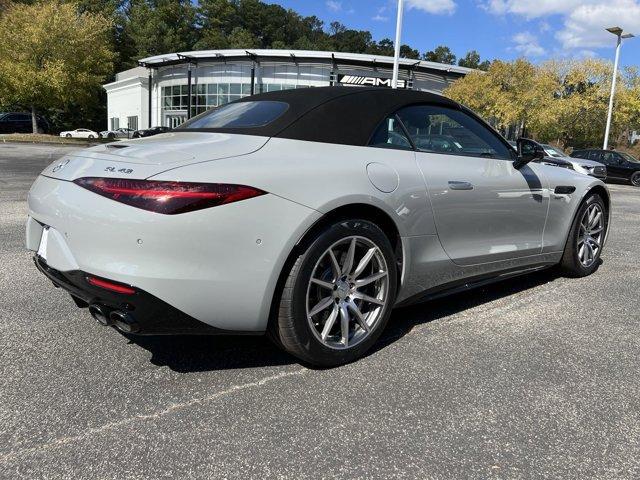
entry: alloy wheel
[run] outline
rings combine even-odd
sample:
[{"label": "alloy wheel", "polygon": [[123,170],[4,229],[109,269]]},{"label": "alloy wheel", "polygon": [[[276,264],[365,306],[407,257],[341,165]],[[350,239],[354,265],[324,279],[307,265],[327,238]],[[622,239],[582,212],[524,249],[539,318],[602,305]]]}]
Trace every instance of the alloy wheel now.
[{"label": "alloy wheel", "polygon": [[368,337],[382,317],[389,297],[389,282],[388,267],[383,254],[379,247],[369,239],[361,236],[351,236],[342,239],[332,245],[321,255],[312,272],[307,290],[306,309],[307,316],[312,332],[323,345],[335,349],[344,349],[353,347]]},{"label": "alloy wheel", "polygon": [[595,203],[588,206],[582,217],[578,233],[577,246],[578,259],[585,268],[591,267],[596,260],[601,249],[604,232],[604,215],[602,207],[599,204]]},{"label": "alloy wheel", "polygon": [[631,184],[637,187],[640,186],[640,172],[636,172],[631,178]]}]

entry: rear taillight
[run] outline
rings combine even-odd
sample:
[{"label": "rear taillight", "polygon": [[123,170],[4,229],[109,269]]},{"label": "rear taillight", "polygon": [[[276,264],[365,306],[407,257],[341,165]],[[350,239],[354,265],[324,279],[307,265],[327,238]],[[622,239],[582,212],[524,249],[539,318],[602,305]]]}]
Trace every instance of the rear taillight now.
[{"label": "rear taillight", "polygon": [[235,202],[262,195],[267,192],[243,185],[179,182],[140,180],[134,180],[113,178],[85,177],[74,180],[74,183],[93,192],[119,202],[135,207],[163,214],[173,215]]},{"label": "rear taillight", "polygon": [[128,294],[130,295],[135,293],[135,289],[125,285],[113,282],[95,277],[91,276],[87,276],[86,279],[88,283],[96,287],[111,291],[116,293],[123,294]]}]

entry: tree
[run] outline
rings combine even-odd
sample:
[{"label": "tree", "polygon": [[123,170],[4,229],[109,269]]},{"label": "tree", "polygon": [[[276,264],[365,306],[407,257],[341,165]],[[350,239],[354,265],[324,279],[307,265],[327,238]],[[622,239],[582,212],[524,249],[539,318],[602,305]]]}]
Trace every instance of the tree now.
[{"label": "tree", "polygon": [[480,61],[481,59],[480,54],[475,50],[470,50],[463,58],[459,58],[458,65],[463,67],[482,70],[487,71],[491,63],[486,60],[482,62]]},{"label": "tree", "polygon": [[240,27],[235,27],[230,34],[228,44],[229,48],[236,49],[247,49],[256,48],[260,46],[258,39],[248,30],[244,28]]},{"label": "tree", "polygon": [[432,51],[428,51],[424,53],[423,58],[424,60],[434,62],[454,65],[456,61],[456,57],[450,49],[449,47],[443,46],[442,45],[437,47]]},{"label": "tree", "polygon": [[418,50],[412,48],[408,45],[401,45],[400,50],[400,55],[403,59],[404,58],[419,60],[420,58],[420,54]]},{"label": "tree", "polygon": [[112,70],[114,55],[109,46],[109,34],[112,24],[101,14],[79,13],[76,5],[53,0],[32,5],[15,4],[9,7],[0,17],[0,75],[0,104],[20,106],[31,109],[33,132],[37,133],[36,112],[48,108],[62,108],[75,102],[82,103],[95,94]]},{"label": "tree", "polygon": [[[130,0],[127,14],[128,18],[126,33],[134,46],[134,60],[148,56],[176,52],[192,50],[196,40],[196,33],[194,27],[196,11],[189,0]],[[133,66],[138,63],[132,60],[129,65]]]},{"label": "tree", "polygon": [[[527,135],[545,142],[554,141],[564,146],[583,147],[601,144],[605,127],[611,81],[611,65],[607,62],[591,59],[580,61],[552,61],[536,66],[522,59],[511,62],[494,61],[486,73],[474,72],[454,82],[444,93],[450,97],[465,104],[501,128],[516,125],[520,134],[526,126]],[[623,143],[629,136],[629,130],[640,124],[640,79],[635,69],[629,69],[620,74],[616,96],[611,135],[611,139]]]}]

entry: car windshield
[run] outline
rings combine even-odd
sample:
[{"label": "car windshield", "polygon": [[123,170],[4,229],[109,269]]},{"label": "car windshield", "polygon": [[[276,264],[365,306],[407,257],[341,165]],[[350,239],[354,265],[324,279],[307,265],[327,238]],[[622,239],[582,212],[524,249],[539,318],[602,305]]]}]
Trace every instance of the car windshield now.
[{"label": "car windshield", "polygon": [[636,163],[640,163],[640,161],[634,157],[627,153],[619,152],[622,157],[626,160],[630,162]]},{"label": "car windshield", "polygon": [[280,117],[289,107],[287,103],[279,101],[247,101],[234,103],[210,110],[196,117],[182,125],[179,129],[205,129],[228,128],[252,128],[265,126]]},{"label": "car windshield", "polygon": [[550,156],[555,157],[565,157],[566,155],[565,153],[555,147],[554,147],[550,145],[543,145],[543,147]]}]

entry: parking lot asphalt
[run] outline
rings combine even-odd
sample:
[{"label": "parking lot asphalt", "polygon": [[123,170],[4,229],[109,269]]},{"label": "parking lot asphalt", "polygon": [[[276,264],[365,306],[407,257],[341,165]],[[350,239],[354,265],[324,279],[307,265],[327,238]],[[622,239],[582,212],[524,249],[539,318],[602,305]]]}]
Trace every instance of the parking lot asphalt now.
[{"label": "parking lot asphalt", "polygon": [[565,279],[546,271],[477,290],[395,311],[380,343],[364,360],[332,370],[307,369],[260,337],[126,337],[93,321],[85,310],[76,308],[70,298],[38,273],[23,245],[27,190],[41,169],[71,149],[65,147],[0,144],[0,478],[424,478],[445,479],[478,478],[600,478],[605,479],[640,478],[640,316],[638,305],[640,286],[640,189],[612,184],[613,224],[601,267],[594,275],[583,279]]}]

